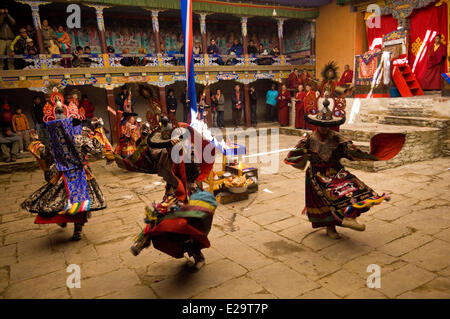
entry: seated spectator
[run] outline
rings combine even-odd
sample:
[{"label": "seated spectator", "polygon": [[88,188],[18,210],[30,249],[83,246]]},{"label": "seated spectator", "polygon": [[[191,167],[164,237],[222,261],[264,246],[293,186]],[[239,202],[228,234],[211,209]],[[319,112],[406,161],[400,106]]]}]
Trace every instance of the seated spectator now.
[{"label": "seated spectator", "polygon": [[19,150],[20,137],[13,132],[9,126],[3,128],[0,134],[0,148],[2,160],[6,162],[16,162],[17,157]]},{"label": "seated spectator", "polygon": [[275,47],[271,50],[270,55],[272,56],[271,60],[271,64],[275,63],[278,59],[276,58],[279,57],[280,53],[279,49],[277,48],[279,47]]},{"label": "seated spectator", "polygon": [[263,44],[260,43],[259,45],[257,54],[260,55],[267,55],[270,53],[266,50],[268,49],[264,49]]},{"label": "seated spectator", "polygon": [[[10,46],[11,53],[13,56],[18,55],[25,55],[26,47],[26,40],[28,39],[28,35],[25,28],[20,28],[19,33],[14,39],[11,43]],[[26,65],[26,64],[25,60],[21,59],[14,59],[14,68],[17,69],[23,69]]]},{"label": "seated spectator", "polygon": [[[132,66],[134,61],[132,57],[124,57],[120,60],[120,64],[124,66]],[[123,55],[128,55],[129,53],[129,49],[125,48],[122,52]]]},{"label": "seated spectator", "polygon": [[247,52],[249,55],[254,55],[258,53],[258,51],[255,45],[253,40],[250,40],[249,43],[248,47]]},{"label": "seated spectator", "polygon": [[[241,56],[243,53],[243,49],[238,39],[235,39],[232,46],[228,51],[229,56],[230,55]],[[233,65],[237,63],[237,60],[234,58],[229,58],[226,64],[231,65],[229,64],[233,64]]]},{"label": "seated spectator", "polygon": [[115,51],[114,47],[110,45],[111,46],[107,46],[107,53],[110,54],[114,54],[115,52]]},{"label": "seated spectator", "polygon": [[32,27],[29,23],[27,26],[26,24],[26,29],[28,37],[34,41],[36,40],[36,31],[33,26]]},{"label": "seated spectator", "polygon": [[56,34],[58,38],[57,41],[58,41],[58,45],[60,49],[62,54],[69,54],[70,52],[71,45],[71,41],[70,37],[66,31],[65,31],[63,26],[61,25],[59,25],[57,29]]},{"label": "seated spectator", "polygon": [[[57,29],[56,34],[58,38],[57,40],[61,55],[62,54],[70,54],[71,52],[71,41],[70,37],[61,24]],[[71,66],[71,59],[69,58],[63,58],[61,62],[61,66],[68,68],[72,67]]]},{"label": "seated spectator", "polygon": [[231,48],[228,50],[228,54],[234,54],[238,56],[242,55],[243,51],[242,45],[240,43],[238,39],[235,39]]},{"label": "seated spectator", "polygon": [[83,50],[84,49],[80,46],[77,46],[73,52],[72,54],[73,56],[72,63],[72,67],[80,67],[82,63],[82,60],[80,56],[84,53]]},{"label": "seated spectator", "polygon": [[26,45],[25,54],[28,55],[34,55],[38,54],[38,50],[34,44],[34,43],[33,39],[29,38],[26,41]]},{"label": "seated spectator", "polygon": [[26,115],[22,113],[22,109],[17,107],[16,114],[13,115],[12,120],[13,129],[15,133],[19,136],[20,140],[19,144],[19,148],[21,153],[26,150],[30,142],[30,127],[28,119]]},{"label": "seated spectator", "polygon": [[216,44],[214,39],[211,39],[210,44],[207,48],[207,54],[220,54],[220,50],[218,46]]},{"label": "seated spectator", "polygon": [[220,50],[216,43],[214,39],[211,39],[210,44],[207,48],[207,54],[216,55],[217,57],[213,60],[217,60],[214,62],[217,62],[219,65],[223,65],[223,61],[221,57],[217,55],[221,54],[220,53]]},{"label": "seated spectator", "polygon": [[161,41],[160,46],[161,54],[165,54],[167,53],[166,50],[165,44],[162,42]]},{"label": "seated spectator", "polygon": [[[134,60],[134,65],[141,66],[145,66],[148,62],[147,58],[144,56],[142,57],[135,57]],[[146,51],[147,50],[143,47],[142,47],[138,50],[138,54],[147,54]]]},{"label": "seated spectator", "polygon": [[46,50],[49,54],[59,54],[59,49],[56,45],[57,50],[52,46],[55,46],[57,41],[57,37],[55,31],[50,27],[47,19],[43,19],[42,21],[41,30],[43,38],[44,44],[44,46]]},{"label": "seated spectator", "polygon": [[279,51],[278,47],[274,47],[270,53],[270,55],[275,56],[273,57],[278,57],[280,55],[280,51]]},{"label": "seated spectator", "polygon": [[202,50],[201,51],[201,46],[199,42],[197,42],[194,47],[193,50],[193,54],[196,55],[201,54]]},{"label": "seated spectator", "polygon": [[[90,67],[92,62],[92,60],[88,57],[84,57],[81,59],[82,67]],[[85,46],[84,50],[84,54],[86,55],[90,55],[91,53],[91,48],[89,46]]]},{"label": "seated spectator", "polygon": [[268,53],[267,49],[264,49],[263,44],[259,44],[258,51],[257,53],[259,57],[256,62],[259,65],[268,65],[272,64],[272,58],[268,57],[266,58],[260,56],[265,56],[269,55],[269,51]]}]

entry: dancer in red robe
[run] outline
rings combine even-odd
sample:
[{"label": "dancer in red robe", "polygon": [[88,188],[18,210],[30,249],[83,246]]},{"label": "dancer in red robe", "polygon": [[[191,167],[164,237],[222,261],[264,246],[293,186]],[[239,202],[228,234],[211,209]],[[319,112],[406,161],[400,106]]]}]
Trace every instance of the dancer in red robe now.
[{"label": "dancer in red robe", "polygon": [[277,98],[278,118],[278,119],[280,126],[285,126],[289,125],[289,105],[291,98],[290,92],[286,89],[288,88],[283,83],[281,91],[278,96]]},{"label": "dancer in red robe", "polygon": [[295,106],[296,110],[295,121],[295,128],[300,129],[305,129],[304,112],[304,99],[306,95],[306,93],[304,90],[303,85],[299,85],[298,87],[298,91],[295,96]]},{"label": "dancer in red robe", "polygon": [[441,73],[445,73],[445,69],[446,47],[441,42],[441,36],[437,35],[434,39],[434,44],[432,44],[428,51],[429,52],[426,69],[422,77],[419,79],[422,89],[427,90],[441,90]]},{"label": "dancer in red robe", "polygon": [[299,169],[304,169],[309,160],[310,164],[306,172],[305,185],[305,209],[304,209],[313,228],[325,227],[328,236],[333,239],[339,239],[340,237],[336,230],[336,226],[344,227],[359,231],[365,231],[365,225],[357,222],[357,217],[366,212],[374,205],[380,204],[385,200],[389,200],[389,196],[384,193],[380,195],[344,168],[340,161],[341,157],[351,160],[364,160],[369,161],[388,160],[392,158],[402,149],[405,139],[405,135],[396,133],[391,134],[385,133],[375,135],[371,140],[371,152],[367,153],[360,150],[347,138],[329,129],[330,127],[345,123],[345,108],[346,102],[344,97],[337,97],[335,101],[333,108],[329,109],[330,101],[326,98],[320,106],[311,102],[305,111],[305,120],[318,127],[318,130],[310,134],[305,133],[296,146],[287,156],[285,163]]}]

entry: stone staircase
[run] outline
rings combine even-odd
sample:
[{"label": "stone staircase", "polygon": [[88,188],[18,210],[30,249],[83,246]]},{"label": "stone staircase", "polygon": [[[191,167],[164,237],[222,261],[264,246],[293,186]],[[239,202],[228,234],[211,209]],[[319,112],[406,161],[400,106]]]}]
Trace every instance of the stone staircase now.
[{"label": "stone staircase", "polygon": [[0,162],[0,174],[10,173],[14,171],[18,172],[23,171],[33,170],[39,167],[38,163],[32,155],[32,154],[28,152],[24,152],[19,155],[16,162],[12,162],[8,163],[4,162]]},{"label": "stone staircase", "polygon": [[[345,124],[340,127],[340,132],[351,140],[364,151],[370,152],[370,138],[379,133],[402,133],[406,135],[405,145],[398,155],[389,161],[350,161],[343,158],[342,163],[346,166],[367,171],[377,171],[419,161],[423,161],[442,156],[450,156],[450,107],[450,99],[425,96],[409,98],[385,98],[361,100],[360,112],[357,116],[356,123]],[[296,135],[301,135],[304,131],[291,128],[280,128],[280,133]],[[352,109],[353,99],[348,99],[347,104],[347,115]]]}]

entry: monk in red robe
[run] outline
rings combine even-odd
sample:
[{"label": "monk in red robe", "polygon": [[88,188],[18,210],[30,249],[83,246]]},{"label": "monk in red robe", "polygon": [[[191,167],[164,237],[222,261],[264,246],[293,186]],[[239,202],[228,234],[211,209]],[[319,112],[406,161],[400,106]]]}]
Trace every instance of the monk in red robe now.
[{"label": "monk in red robe", "polygon": [[278,119],[280,126],[288,126],[289,124],[289,108],[288,103],[290,102],[291,98],[290,92],[286,89],[288,88],[283,83],[281,91],[279,94],[277,98],[278,118]]},{"label": "monk in red robe", "polygon": [[352,84],[353,76],[353,71],[351,70],[350,69],[349,65],[345,65],[344,68],[344,72],[341,77],[338,83],[337,82],[337,86],[350,85]]},{"label": "monk in red robe", "polygon": [[300,75],[299,77],[301,81],[301,85],[302,83],[305,87],[306,90],[306,84],[312,84],[310,83],[311,81],[311,75],[305,70],[303,70]]},{"label": "monk in red robe", "polygon": [[302,81],[299,75],[298,69],[296,67],[291,74],[290,74],[288,79],[287,84],[288,89],[292,90],[296,90],[301,83],[302,85]]},{"label": "monk in red robe", "polygon": [[306,95],[305,91],[304,90],[303,85],[300,84],[298,87],[298,91],[295,96],[295,107],[296,111],[295,116],[295,128],[300,129],[304,129],[305,127],[304,112],[304,99]]},{"label": "monk in red robe", "polygon": [[[316,93],[312,88],[310,84],[306,84],[305,89],[306,87],[306,90],[304,100],[304,110],[306,106],[306,97],[308,97],[310,95],[316,95]],[[305,121],[304,124],[304,128],[308,130],[312,130],[314,126]]]},{"label": "monk in red robe", "polygon": [[431,46],[428,51],[428,57],[426,69],[422,77],[419,79],[422,89],[427,90],[441,90],[441,73],[445,73],[445,66],[446,50],[445,46],[441,42],[441,37],[442,36],[438,35],[434,38],[434,42]]}]

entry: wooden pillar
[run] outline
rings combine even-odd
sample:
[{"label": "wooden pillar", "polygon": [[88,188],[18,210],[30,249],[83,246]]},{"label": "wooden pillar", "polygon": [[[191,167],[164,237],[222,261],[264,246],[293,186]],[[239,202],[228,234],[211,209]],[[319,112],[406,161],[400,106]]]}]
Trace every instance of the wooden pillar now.
[{"label": "wooden pillar", "polygon": [[311,62],[314,66],[315,65],[316,55],[316,19],[312,19],[311,26]]},{"label": "wooden pillar", "polygon": [[278,43],[280,54],[281,55],[285,54],[284,53],[283,46],[283,28],[284,20],[286,19],[280,18],[277,19],[278,38]]},{"label": "wooden pillar", "polygon": [[[108,112],[110,125],[110,133],[111,141],[114,145],[114,143],[118,143],[118,135],[116,122],[117,122],[116,116],[110,112]],[[108,106],[117,111],[115,103],[115,97],[114,99],[113,89],[106,89],[107,105]]]},{"label": "wooden pillar", "polygon": [[165,87],[159,87],[159,96],[160,100],[161,108],[162,113],[166,116],[168,116],[168,114],[166,102],[166,92]]},{"label": "wooden pillar", "polygon": [[38,49],[40,54],[46,54],[45,46],[44,45],[40,19],[39,10],[39,5],[47,4],[50,2],[32,1],[27,1],[23,3],[28,4],[31,8],[34,27],[36,31],[36,37]]},{"label": "wooden pillar", "polygon": [[[155,43],[156,53],[159,54],[161,53],[160,36],[159,31],[159,26],[158,15],[159,11],[157,10],[152,10],[152,24],[155,41]],[[165,104],[165,97],[164,99],[164,106]]]},{"label": "wooden pillar", "polygon": [[101,50],[102,54],[107,54],[107,49],[106,38],[104,22],[103,13],[103,9],[108,8],[107,6],[103,6],[93,5],[94,9],[95,7],[97,22],[98,27],[98,31],[100,42]]},{"label": "wooden pillar", "polygon": [[207,114],[207,123],[208,127],[212,127],[212,109],[211,100],[210,85],[208,84],[207,83],[205,87],[206,101],[207,105],[211,106],[210,107],[209,111]]},{"label": "wooden pillar", "polygon": [[251,125],[251,116],[250,103],[249,88],[249,84],[244,84],[244,113],[245,125],[246,127],[250,127]]},{"label": "wooden pillar", "polygon": [[247,28],[247,24],[248,18],[246,17],[241,17],[241,26],[243,42],[243,53],[246,58],[247,58],[248,52],[248,47]]},{"label": "wooden pillar", "polygon": [[205,13],[200,13],[200,29],[202,40],[202,52],[200,53],[206,54],[207,52],[207,42],[206,23],[206,18],[207,14]]}]

